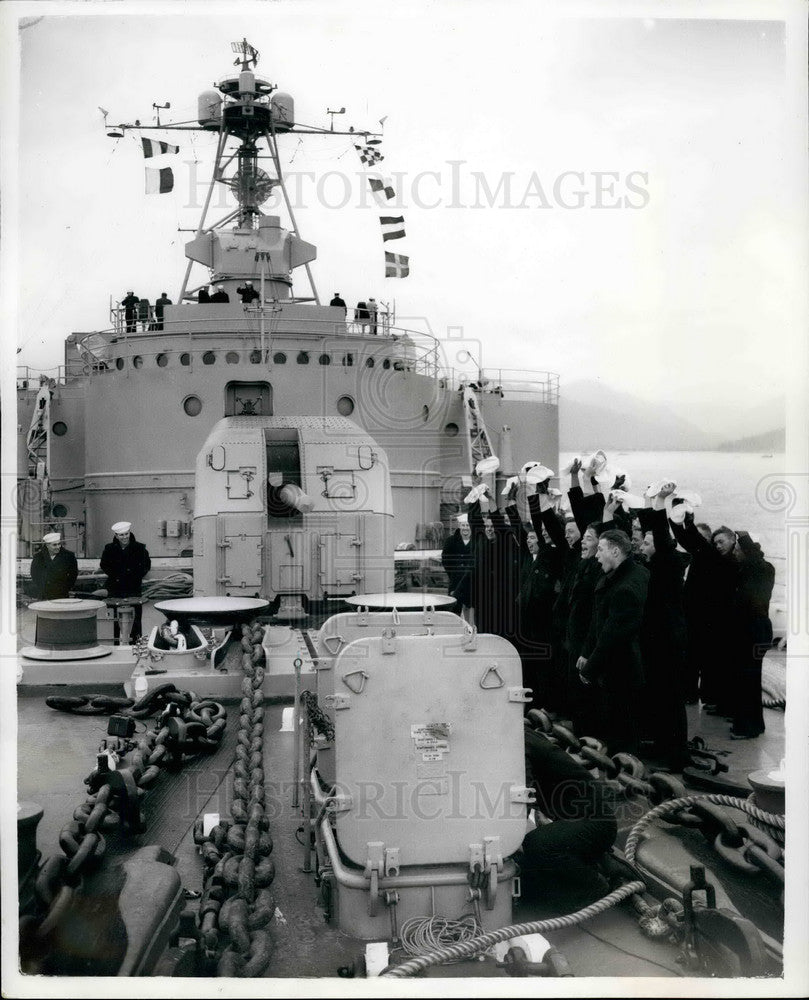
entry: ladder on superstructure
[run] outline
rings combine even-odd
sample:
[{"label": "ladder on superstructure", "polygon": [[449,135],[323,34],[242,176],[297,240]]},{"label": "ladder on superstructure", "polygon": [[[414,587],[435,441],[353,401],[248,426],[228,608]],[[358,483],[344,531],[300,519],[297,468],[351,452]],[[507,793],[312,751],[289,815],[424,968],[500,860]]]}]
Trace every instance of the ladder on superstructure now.
[{"label": "ladder on superstructure", "polygon": [[31,536],[41,534],[46,512],[49,508],[50,494],[49,476],[50,472],[51,424],[50,416],[52,389],[50,380],[43,380],[35,399],[34,408],[26,439],[27,463],[27,479],[19,497],[20,517],[28,519],[27,529],[22,532],[22,536],[28,535],[29,544],[33,546],[35,539]]},{"label": "ladder on superstructure", "polygon": [[46,481],[49,473],[50,461],[50,405],[52,390],[49,381],[43,381],[37,394],[34,405],[34,410],[27,435],[26,445],[28,460],[28,477]]},{"label": "ladder on superstructure", "polygon": [[469,472],[475,472],[479,462],[485,459],[489,459],[495,456],[480,408],[480,401],[476,392],[468,385],[464,385],[463,390],[463,405],[466,428],[466,443]]}]

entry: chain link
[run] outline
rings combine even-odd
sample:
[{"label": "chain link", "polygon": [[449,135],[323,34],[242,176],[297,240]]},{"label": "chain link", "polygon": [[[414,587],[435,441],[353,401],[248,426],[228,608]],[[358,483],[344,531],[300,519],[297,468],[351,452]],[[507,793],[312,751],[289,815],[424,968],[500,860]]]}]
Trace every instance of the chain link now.
[{"label": "chain link", "polygon": [[[783,862],[784,818],[758,810],[752,802],[719,795],[701,797],[689,796],[682,781],[669,774],[649,770],[639,758],[622,752],[608,757],[604,742],[591,737],[579,737],[570,729],[553,721],[545,710],[532,710],[527,713],[526,723],[624,798],[646,797],[654,807],[633,829],[627,848],[628,858],[633,865],[637,831],[657,817],[668,823],[698,829],[706,839],[729,864],[748,873],[768,872],[783,884],[785,880]],[[682,906],[675,900],[667,900],[661,905],[651,905],[637,891],[632,898],[642,932],[649,937],[680,937],[682,930]],[[727,768],[699,737],[689,745],[693,763],[714,773]],[[740,809],[747,813],[747,823],[737,823],[725,806]]]},{"label": "chain link", "polygon": [[262,687],[265,674],[262,624],[243,625],[241,642],[243,673],[233,789],[234,793],[230,820],[222,820],[205,836],[200,819],[195,826],[194,838],[200,849],[206,869],[205,883],[197,918],[201,963],[221,977],[254,978],[264,974],[272,958],[272,940],[268,929],[277,908],[271,888],[275,875],[275,864],[271,857],[273,842],[266,813],[265,777],[263,764],[264,714]]},{"label": "chain link", "polygon": [[[134,706],[121,711],[122,702],[133,705],[130,699],[116,699],[93,695],[76,698],[47,698],[48,706],[61,710],[95,715],[114,712],[142,719],[160,711],[156,728],[133,740],[102,741],[97,766],[85,780],[89,794],[73,811],[72,819],[59,833],[59,845],[63,853],[51,857],[42,865],[35,884],[35,912],[24,916],[20,922],[20,957],[22,971],[28,974],[47,974],[53,954],[53,933],[65,917],[76,894],[81,891],[86,877],[102,862],[108,848],[104,833],[121,831],[136,835],[145,831],[146,825],[142,810],[143,797],[165,768],[178,768],[186,758],[215,750],[221,742],[226,727],[226,711],[219,703],[201,700],[192,692],[182,692],[169,684],[158,687]],[[128,755],[125,767],[116,766]]]}]

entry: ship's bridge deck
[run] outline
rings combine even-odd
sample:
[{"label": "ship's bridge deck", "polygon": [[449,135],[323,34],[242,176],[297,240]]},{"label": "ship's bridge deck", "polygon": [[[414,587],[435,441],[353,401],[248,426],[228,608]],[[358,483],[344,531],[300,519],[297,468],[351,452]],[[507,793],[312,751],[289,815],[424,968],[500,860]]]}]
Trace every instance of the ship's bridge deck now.
[{"label": "ship's bridge deck", "polygon": [[85,378],[103,378],[130,368],[161,368],[177,359],[182,366],[213,365],[219,353],[227,364],[243,362],[267,366],[280,361],[299,364],[325,364],[360,365],[411,372],[438,380],[442,389],[455,390],[466,384],[478,384],[482,391],[558,405],[559,375],[548,371],[482,368],[478,345],[454,337],[442,339],[426,332],[395,325],[390,315],[381,311],[377,320],[350,321],[342,316],[342,309],[289,300],[263,310],[236,302],[167,306],[162,321],[154,319],[127,323],[120,310],[111,310],[115,325],[102,331],[72,333],[67,341],[65,364],[43,372],[19,365],[16,384],[19,390],[36,390],[41,374],[53,379],[58,384]]}]

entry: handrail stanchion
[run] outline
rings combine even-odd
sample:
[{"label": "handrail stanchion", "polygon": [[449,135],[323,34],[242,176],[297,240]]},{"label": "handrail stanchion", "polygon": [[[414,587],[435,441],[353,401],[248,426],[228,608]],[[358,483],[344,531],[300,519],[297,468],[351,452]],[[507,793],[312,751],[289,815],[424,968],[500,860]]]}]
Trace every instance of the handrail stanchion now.
[{"label": "handrail stanchion", "polygon": [[296,656],[293,663],[295,678],[293,717],[294,761],[293,762],[293,799],[292,804],[294,808],[298,807],[300,799],[299,792],[301,776],[301,727],[300,723],[301,693],[301,676],[302,660],[300,656]]}]

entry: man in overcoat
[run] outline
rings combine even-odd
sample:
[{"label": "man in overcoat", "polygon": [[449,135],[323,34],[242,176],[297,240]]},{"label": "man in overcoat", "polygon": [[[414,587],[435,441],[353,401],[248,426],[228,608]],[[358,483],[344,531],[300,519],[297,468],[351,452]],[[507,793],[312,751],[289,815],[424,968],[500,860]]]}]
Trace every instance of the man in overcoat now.
[{"label": "man in overcoat", "polygon": [[[120,521],[112,525],[114,539],[104,547],[100,562],[100,568],[107,576],[107,584],[108,596],[118,598],[140,596],[142,591],[142,580],[151,568],[151,560],[145,545],[137,541],[131,530],[131,522]],[[142,606],[138,603],[134,607],[134,618],[129,643],[133,643],[140,637],[142,628]]]},{"label": "man in overcoat", "polygon": [[639,742],[639,719],[643,682],[643,674],[639,640],[647,595],[649,578],[648,570],[631,559],[631,540],[624,531],[610,530],[600,535],[596,556],[603,573],[595,588],[593,621],[577,665],[582,682],[597,686],[602,709],[602,734],[607,742],[610,755],[620,751],[637,753]]},{"label": "man in overcoat", "polygon": [[33,555],[30,571],[32,595],[39,600],[66,599],[78,576],[78,568],[75,554],[62,546],[61,533],[53,532],[43,536],[43,547]]}]

